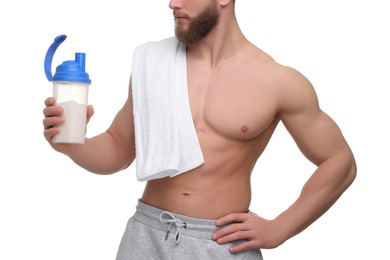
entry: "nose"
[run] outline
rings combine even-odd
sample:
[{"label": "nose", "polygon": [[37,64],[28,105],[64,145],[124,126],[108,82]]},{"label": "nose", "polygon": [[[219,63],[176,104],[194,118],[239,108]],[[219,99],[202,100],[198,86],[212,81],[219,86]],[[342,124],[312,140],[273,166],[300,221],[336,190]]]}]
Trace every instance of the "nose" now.
[{"label": "nose", "polygon": [[169,8],[173,10],[181,9],[182,7],[182,0],[170,0],[169,4]]}]

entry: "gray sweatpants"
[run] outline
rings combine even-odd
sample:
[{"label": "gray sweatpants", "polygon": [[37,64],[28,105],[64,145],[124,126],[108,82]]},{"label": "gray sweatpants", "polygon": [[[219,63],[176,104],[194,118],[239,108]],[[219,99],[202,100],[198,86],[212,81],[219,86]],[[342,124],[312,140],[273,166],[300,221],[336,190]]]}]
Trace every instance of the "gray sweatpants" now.
[{"label": "gray sweatpants", "polygon": [[189,217],[165,211],[159,209],[145,204],[139,201],[134,216],[129,219],[125,232],[121,241],[117,255],[116,260],[219,260],[227,260],[231,259],[248,260],[263,260],[260,249],[255,249],[240,253],[232,254],[228,250],[233,244],[242,243],[243,241],[220,245],[211,239],[212,233],[218,229],[215,225],[215,221]]}]

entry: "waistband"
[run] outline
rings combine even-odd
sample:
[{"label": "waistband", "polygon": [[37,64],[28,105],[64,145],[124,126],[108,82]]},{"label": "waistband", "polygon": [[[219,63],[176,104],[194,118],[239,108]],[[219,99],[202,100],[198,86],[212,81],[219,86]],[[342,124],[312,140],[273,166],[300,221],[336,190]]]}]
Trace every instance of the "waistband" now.
[{"label": "waistband", "polygon": [[219,229],[215,224],[215,220],[204,219],[200,219],[186,216],[167,211],[162,210],[158,208],[148,205],[139,200],[137,205],[135,214],[133,215],[133,219],[150,227],[167,233],[165,239],[168,239],[169,235],[174,235],[174,238],[177,243],[180,241],[181,236],[195,237],[195,238],[212,240],[211,235]]}]

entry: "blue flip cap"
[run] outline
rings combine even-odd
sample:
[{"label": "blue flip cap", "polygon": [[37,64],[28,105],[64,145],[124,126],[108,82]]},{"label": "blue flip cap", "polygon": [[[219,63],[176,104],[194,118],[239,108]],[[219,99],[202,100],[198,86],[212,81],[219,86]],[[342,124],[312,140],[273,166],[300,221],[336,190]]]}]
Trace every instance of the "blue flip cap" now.
[{"label": "blue flip cap", "polygon": [[75,53],[75,60],[64,61],[61,65],[57,66],[55,75],[53,77],[51,70],[53,57],[56,51],[59,46],[67,37],[66,35],[60,35],[55,38],[53,43],[49,48],[46,54],[44,64],[44,68],[46,76],[49,81],[64,81],[81,82],[90,84],[91,80],[89,79],[89,75],[85,71],[86,53]]}]

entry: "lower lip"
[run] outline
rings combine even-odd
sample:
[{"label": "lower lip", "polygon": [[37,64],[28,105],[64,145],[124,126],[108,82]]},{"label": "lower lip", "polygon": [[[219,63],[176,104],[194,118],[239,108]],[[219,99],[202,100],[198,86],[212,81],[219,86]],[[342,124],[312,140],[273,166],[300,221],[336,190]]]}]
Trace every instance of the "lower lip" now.
[{"label": "lower lip", "polygon": [[176,21],[178,22],[182,22],[186,20],[186,18],[182,17],[176,17]]}]

